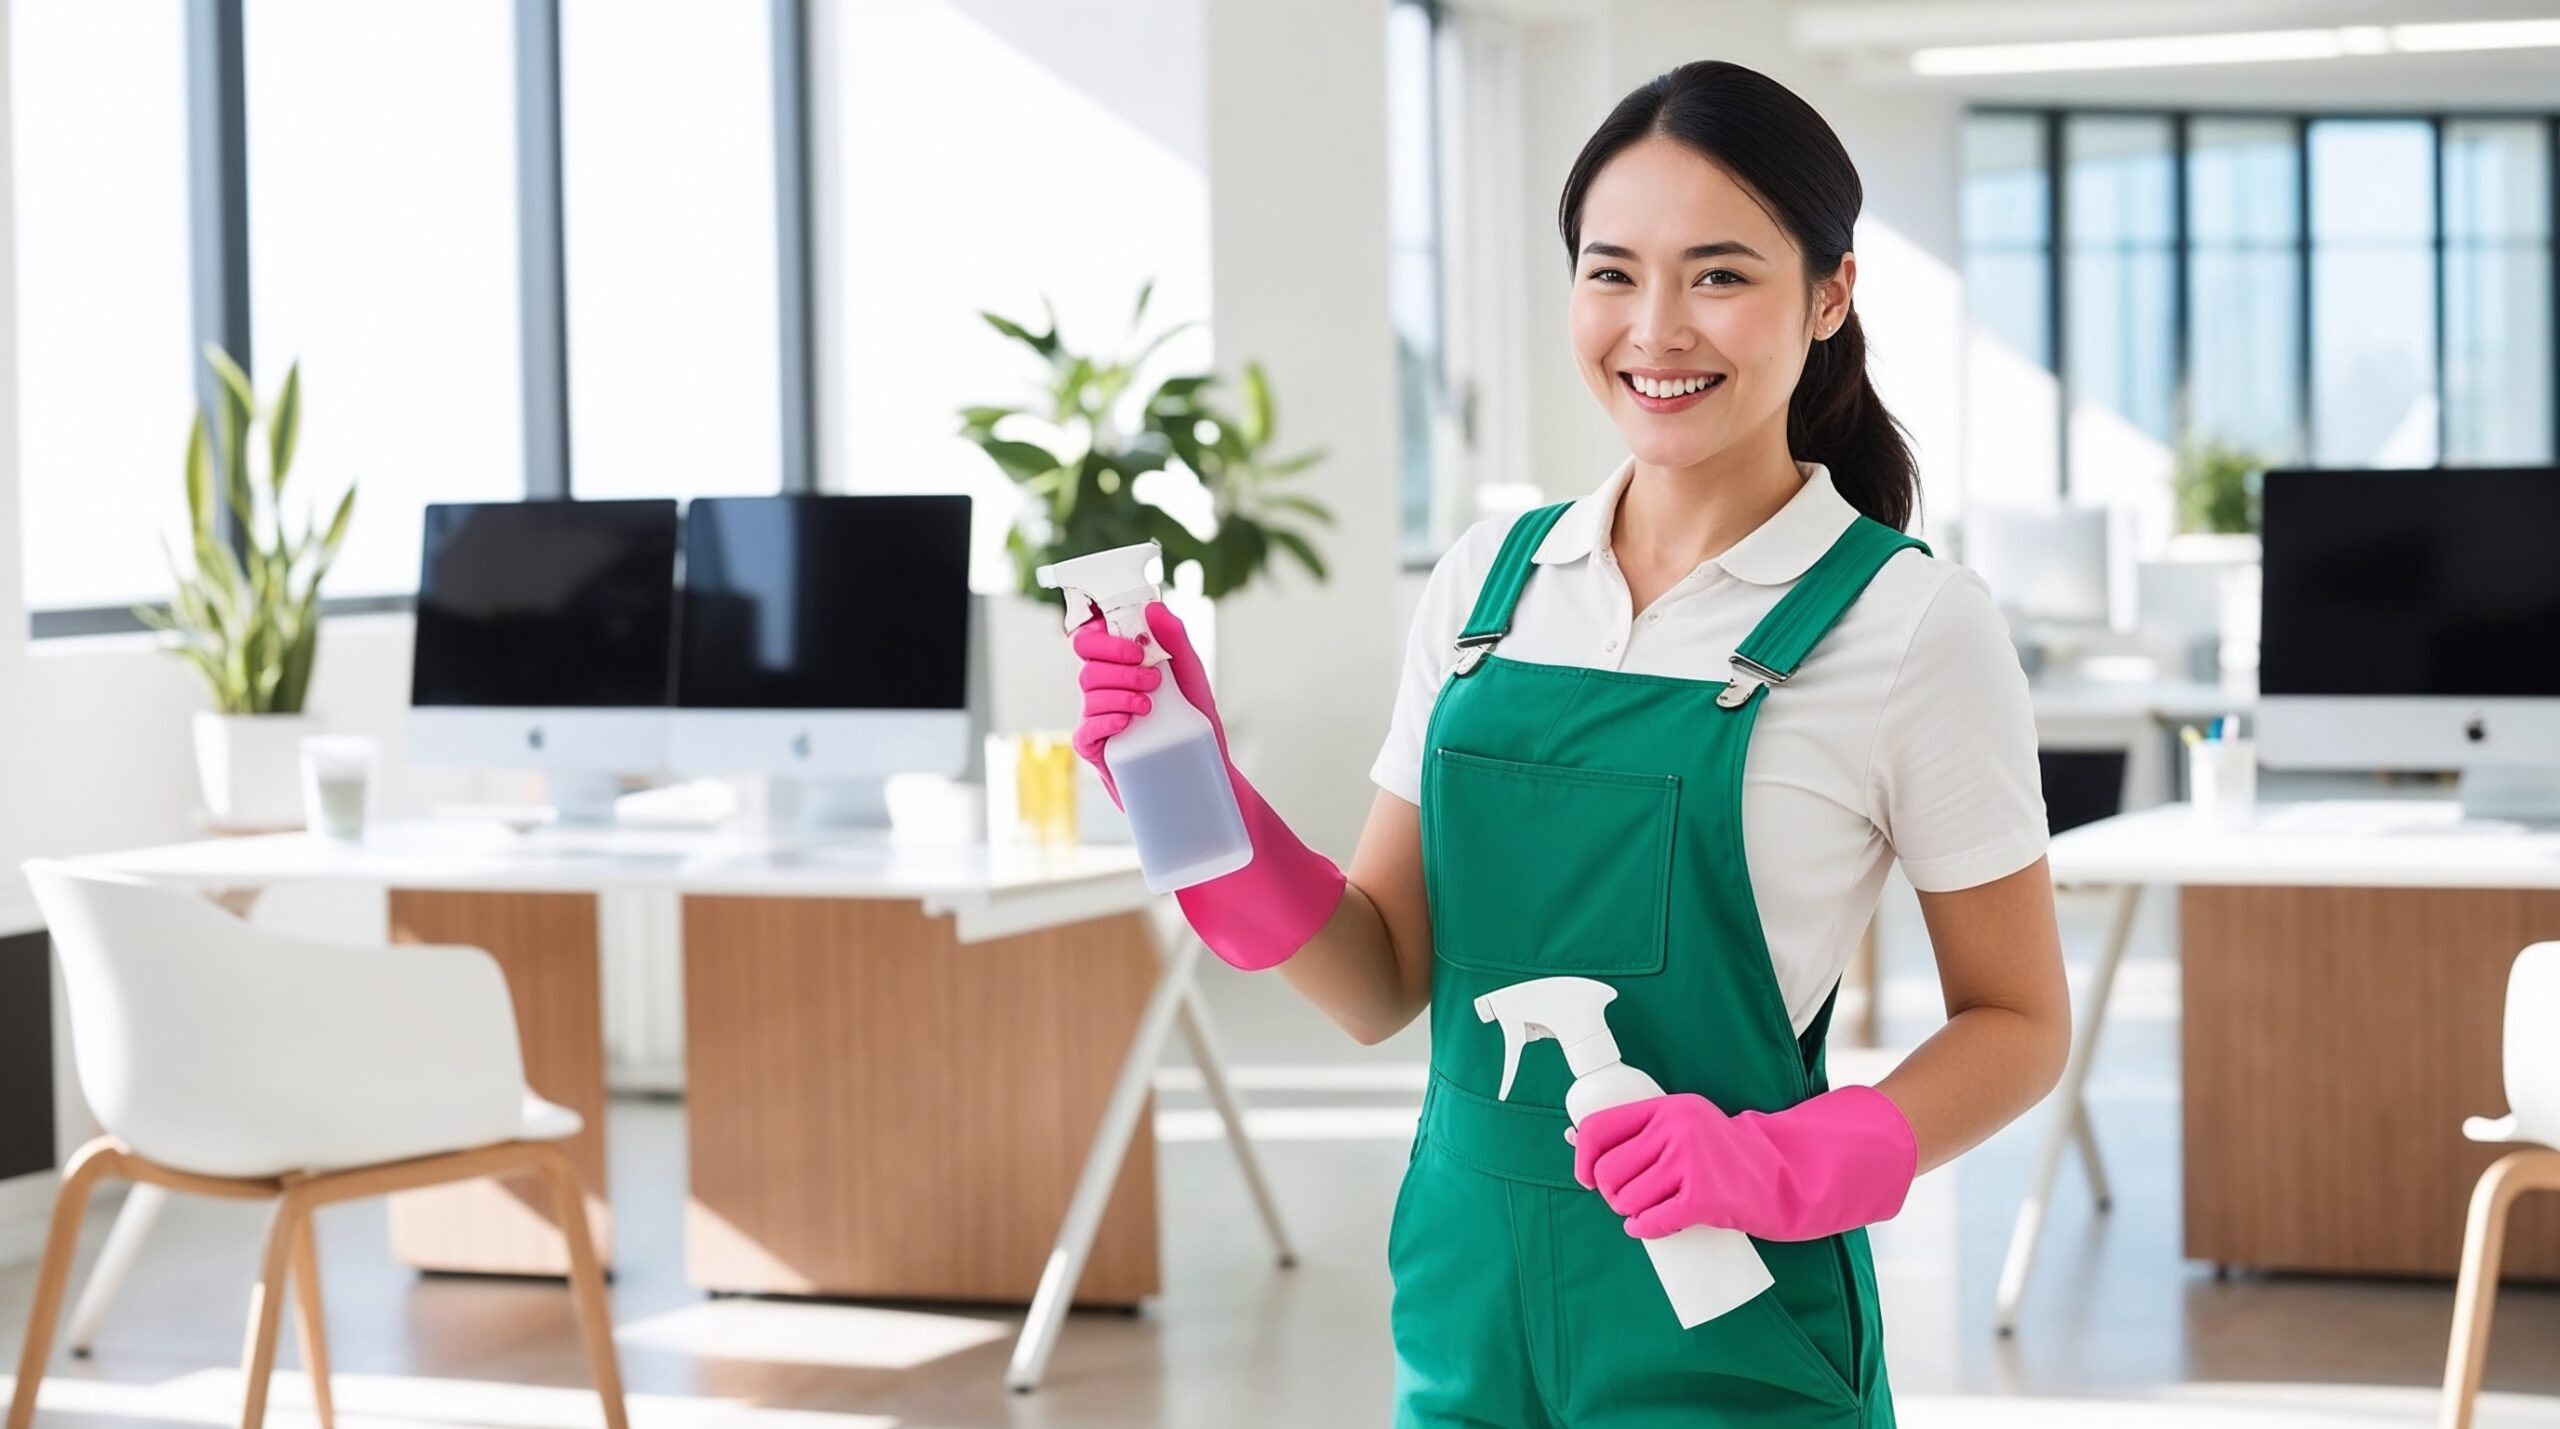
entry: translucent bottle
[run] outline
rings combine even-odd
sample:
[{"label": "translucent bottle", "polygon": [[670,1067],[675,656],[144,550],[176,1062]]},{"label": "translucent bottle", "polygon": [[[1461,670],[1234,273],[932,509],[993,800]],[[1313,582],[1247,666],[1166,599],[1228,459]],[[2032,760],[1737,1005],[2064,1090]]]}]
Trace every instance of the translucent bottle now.
[{"label": "translucent bottle", "polygon": [[[1234,872],[1252,861],[1252,848],[1213,725],[1180,692],[1169,673],[1148,696],[1152,708],[1106,742],[1101,753],[1131,825],[1146,884],[1155,893],[1170,892]],[[1112,633],[1143,641],[1145,664],[1162,666],[1170,659],[1149,635],[1144,609],[1161,594],[1147,573],[1161,549],[1151,541],[1038,567],[1038,584],[1066,592],[1066,629],[1078,629],[1098,608]]]}]

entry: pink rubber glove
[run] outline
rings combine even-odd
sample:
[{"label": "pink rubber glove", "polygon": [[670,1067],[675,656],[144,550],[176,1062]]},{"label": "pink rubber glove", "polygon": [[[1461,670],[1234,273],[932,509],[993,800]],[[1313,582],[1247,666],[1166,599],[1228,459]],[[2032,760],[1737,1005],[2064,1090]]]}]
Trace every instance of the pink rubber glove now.
[{"label": "pink rubber glove", "polygon": [[[1303,844],[1228,759],[1225,764],[1253,849],[1252,861],[1237,871],[1175,892],[1193,931],[1225,962],[1251,972],[1275,966],[1297,952],[1333,915],[1347,884],[1337,864]],[[1168,657],[1165,666],[1143,666],[1141,641],[1114,635],[1100,617],[1076,628],[1072,646],[1084,662],[1080,674],[1085,716],[1071,740],[1078,755],[1095,765],[1116,808],[1121,800],[1101,752],[1106,741],[1152,707],[1148,693],[1160,687],[1163,670],[1170,668],[1180,693],[1208,719],[1224,757],[1228,743],[1202,665],[1180,621],[1158,600],[1145,607],[1149,631]]]},{"label": "pink rubber glove", "polygon": [[1917,1142],[1905,1117],[1888,1097],[1869,1086],[1844,1086],[1816,1096],[1782,1112],[1727,1115],[1703,1096],[1677,1093],[1595,1112],[1565,1136],[1576,1145],[1576,1180],[1600,1191],[1634,1237],[1652,1239],[1695,1225],[1731,1228],[1768,1241],[1808,1241],[1897,1215],[1916,1174]]}]

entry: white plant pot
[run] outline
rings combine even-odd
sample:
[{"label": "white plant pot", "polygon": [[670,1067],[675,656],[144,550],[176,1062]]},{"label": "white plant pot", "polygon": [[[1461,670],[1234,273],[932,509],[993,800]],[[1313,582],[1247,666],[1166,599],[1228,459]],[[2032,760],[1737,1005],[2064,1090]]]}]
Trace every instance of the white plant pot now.
[{"label": "white plant pot", "polygon": [[235,828],[291,828],[303,825],[300,772],[300,739],[322,731],[319,720],[308,714],[229,715],[201,710],[193,716],[193,733],[202,794],[208,820],[214,825]]}]

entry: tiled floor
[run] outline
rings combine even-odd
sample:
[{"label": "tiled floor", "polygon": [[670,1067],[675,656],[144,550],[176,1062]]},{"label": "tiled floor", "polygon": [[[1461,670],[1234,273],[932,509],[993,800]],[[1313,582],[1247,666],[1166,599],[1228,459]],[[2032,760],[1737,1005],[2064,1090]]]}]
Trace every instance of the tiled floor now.
[{"label": "tiled floor", "polygon": [[[1162,1100],[1167,1291],[1139,1315],[1080,1315],[1070,1322],[1043,1392],[1019,1398],[1000,1387],[1015,1317],[1000,1311],[704,1300],[681,1282],[681,1118],[669,1103],[621,1102],[613,1120],[620,1275],[613,1294],[637,1424],[859,1429],[1082,1429],[1086,1426],[1349,1426],[1386,1423],[1391,1376],[1382,1247],[1425,1052],[1418,1029],[1375,1049],[1343,1039],[1276,981],[1213,969],[1209,987],[1231,1057],[1246,1069],[1268,1160],[1302,1252],[1296,1270],[1277,1270],[1199,1096],[1176,1071]],[[2264,1429],[2431,1423],[2450,1310],[2448,1285],[2246,1277],[2224,1283],[2178,1258],[2174,981],[2164,898],[2147,909],[2091,1093],[2120,1203],[2096,1218],[2075,1172],[2066,1175],[2020,1336],[2003,1342],[1989,1331],[1989,1297],[2034,1139],[2032,1118],[1922,1183],[1902,1218],[1876,1233],[1893,1375],[1906,1426]],[[415,1277],[389,1264],[379,1205],[324,1211],[322,1248],[344,1423],[548,1426],[595,1423],[565,1296],[545,1284]],[[229,1422],[245,1293],[260,1222],[256,1207],[182,1201],[162,1227],[92,1361],[57,1360],[42,1422],[72,1429]],[[2484,1426],[2560,1426],[2560,1291],[2512,1288],[2501,1301]],[[1917,1040],[1935,1024],[1938,999],[1908,894],[1888,907],[1888,1040]],[[0,1271],[0,1331],[13,1337],[25,1315],[29,1273]],[[2085,902],[2064,909],[2075,957],[2094,945],[2101,909]],[[276,1423],[308,1423],[302,1385],[285,1381]],[[1844,1055],[1844,1074],[1874,1066]]]}]

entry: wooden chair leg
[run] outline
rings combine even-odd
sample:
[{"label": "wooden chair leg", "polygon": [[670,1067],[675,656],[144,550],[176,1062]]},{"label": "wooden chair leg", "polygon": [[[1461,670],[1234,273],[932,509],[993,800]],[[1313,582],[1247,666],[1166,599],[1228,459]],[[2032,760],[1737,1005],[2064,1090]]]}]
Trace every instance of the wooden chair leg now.
[{"label": "wooden chair leg", "polygon": [[86,1144],[64,1168],[49,1228],[24,1339],[6,1429],[30,1429],[76,1248],[77,1238],[96,1181],[122,1166],[122,1151],[113,1141],[103,1139]]},{"label": "wooden chair leg", "polygon": [[574,1166],[557,1146],[544,1144],[532,1148],[532,1163],[549,1188],[555,1207],[555,1216],[568,1248],[571,1262],[569,1282],[593,1383],[601,1398],[608,1429],[629,1429],[614,1339],[610,1307],[584,1208],[583,1190]]},{"label": "wooden chair leg", "polygon": [[1883,990],[1875,920],[1871,917],[1863,931],[1852,959],[1857,979],[1865,994],[1859,1017],[1859,1031],[1862,1047],[1881,1047],[1882,1008]]},{"label": "wooden chair leg", "polygon": [[2454,1310],[2439,1423],[2442,1429],[2471,1429],[2490,1337],[2492,1315],[2508,1214],[2516,1197],[2531,1189],[2560,1189],[2560,1152],[2524,1149],[2501,1158],[2484,1172],[2471,1198]]},{"label": "wooden chair leg", "polygon": [[316,1215],[306,1212],[292,1241],[291,1272],[303,1367],[310,1383],[319,1429],[334,1429],[334,1410],[323,1304],[316,1254]]},{"label": "wooden chair leg", "polygon": [[258,1279],[253,1288],[243,1366],[244,1394],[239,1429],[262,1429],[294,1244],[303,1231],[311,1209],[300,1193],[289,1191],[276,1204],[265,1241]]}]

